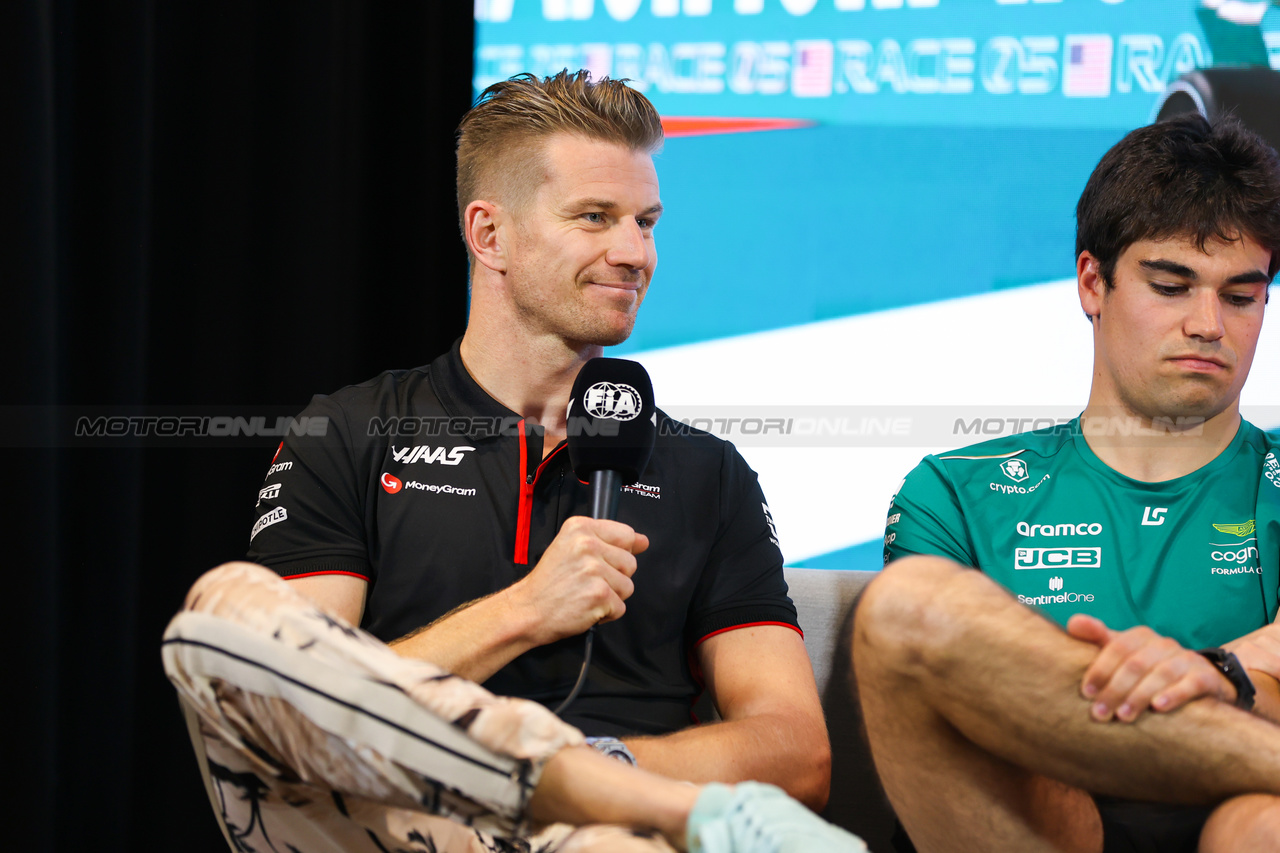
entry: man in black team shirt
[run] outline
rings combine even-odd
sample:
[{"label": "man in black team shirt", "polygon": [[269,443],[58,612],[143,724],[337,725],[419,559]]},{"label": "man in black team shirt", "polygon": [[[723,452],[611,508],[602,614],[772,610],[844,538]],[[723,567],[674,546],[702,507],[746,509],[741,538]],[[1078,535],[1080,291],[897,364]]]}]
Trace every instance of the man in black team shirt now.
[{"label": "man in black team shirt", "polygon": [[[569,391],[583,362],[628,338],[657,263],[653,231],[662,210],[651,153],[663,142],[659,117],[647,99],[620,83],[566,72],[543,81],[524,75],[489,88],[459,126],[457,204],[471,263],[471,299],[467,333],[450,351],[423,368],[392,372],[314,401],[305,414],[329,420],[325,437],[291,436],[276,454],[258,503],[248,559],[270,567],[313,601],[388,642],[402,656],[429,661],[501,694],[532,699],[553,707],[567,696],[582,662],[582,632],[599,624],[591,673],[565,718],[589,736],[615,738],[614,753],[658,774],[695,782],[757,780],[775,783],[811,807],[821,808],[828,795],[830,755],[819,699],[781,570],[782,560],[757,478],[730,444],[660,417],[660,439],[640,483],[622,493],[617,521],[589,519],[586,487],[573,476],[564,446]],[[690,728],[692,704],[705,683],[723,721]]]}]

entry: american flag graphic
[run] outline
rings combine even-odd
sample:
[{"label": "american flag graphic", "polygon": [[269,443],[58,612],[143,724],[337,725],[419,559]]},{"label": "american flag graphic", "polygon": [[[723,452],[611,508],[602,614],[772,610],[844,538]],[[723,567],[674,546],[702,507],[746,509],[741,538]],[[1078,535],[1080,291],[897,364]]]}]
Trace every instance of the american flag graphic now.
[{"label": "american flag graphic", "polygon": [[832,92],[833,58],[833,43],[826,40],[799,40],[794,46],[791,86],[793,95],[797,97],[829,97]]},{"label": "american flag graphic", "polygon": [[1110,35],[1067,35],[1064,41],[1063,94],[1068,97],[1106,97],[1110,96],[1113,43]]},{"label": "american flag graphic", "polygon": [[600,43],[582,44],[582,66],[590,72],[592,79],[597,80],[604,76],[610,75],[612,63],[612,47],[608,44]]}]

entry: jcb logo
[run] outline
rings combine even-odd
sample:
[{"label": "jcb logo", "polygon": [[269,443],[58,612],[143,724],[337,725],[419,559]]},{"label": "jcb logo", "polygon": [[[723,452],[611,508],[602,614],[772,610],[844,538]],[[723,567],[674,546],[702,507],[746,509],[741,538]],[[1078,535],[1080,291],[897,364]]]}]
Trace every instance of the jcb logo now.
[{"label": "jcb logo", "polygon": [[1016,548],[1015,553],[1015,569],[1099,568],[1101,564],[1101,547],[1091,548]]}]

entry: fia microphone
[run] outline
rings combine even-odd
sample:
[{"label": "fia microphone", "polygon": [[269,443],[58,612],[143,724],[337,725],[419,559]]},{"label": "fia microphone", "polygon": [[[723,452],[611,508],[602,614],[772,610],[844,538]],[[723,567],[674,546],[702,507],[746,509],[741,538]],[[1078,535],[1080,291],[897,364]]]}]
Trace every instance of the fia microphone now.
[{"label": "fia microphone", "polygon": [[[567,419],[567,443],[574,475],[590,485],[590,517],[616,520],[619,497],[622,487],[636,482],[646,467],[653,451],[657,430],[652,385],[646,370],[636,361],[600,357],[587,360],[573,384]],[[561,716],[579,694],[590,666],[595,630],[594,625],[585,633],[583,660],[577,680],[566,699],[553,711]]]},{"label": "fia microphone", "polygon": [[598,357],[586,362],[575,380],[567,417],[567,440],[571,463],[577,478],[590,484],[591,518],[616,519],[619,494],[623,486],[634,484],[640,477],[652,454],[657,430],[652,385],[646,370],[638,362],[622,359]]}]

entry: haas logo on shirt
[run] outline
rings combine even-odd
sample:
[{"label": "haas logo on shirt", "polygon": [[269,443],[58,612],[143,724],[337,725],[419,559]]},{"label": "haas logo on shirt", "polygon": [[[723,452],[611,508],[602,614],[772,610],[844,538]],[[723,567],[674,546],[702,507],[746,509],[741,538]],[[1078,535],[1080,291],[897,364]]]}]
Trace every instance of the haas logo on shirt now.
[{"label": "haas logo on shirt", "polygon": [[465,459],[465,454],[476,449],[470,446],[460,446],[449,449],[443,446],[432,447],[427,445],[402,448],[391,447],[392,455],[396,462],[407,464],[419,462],[434,463],[453,466],[459,465]]}]

